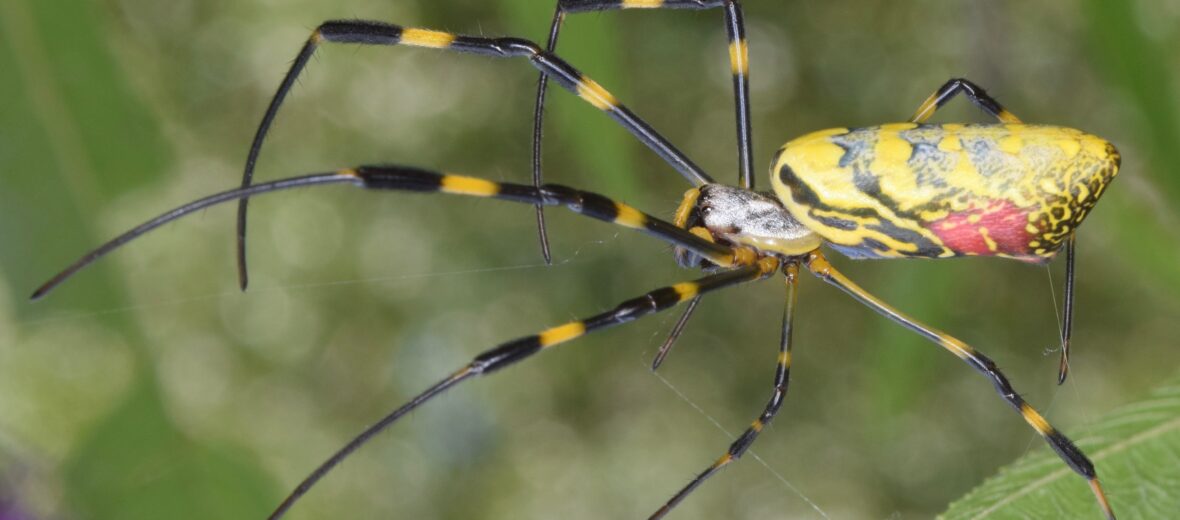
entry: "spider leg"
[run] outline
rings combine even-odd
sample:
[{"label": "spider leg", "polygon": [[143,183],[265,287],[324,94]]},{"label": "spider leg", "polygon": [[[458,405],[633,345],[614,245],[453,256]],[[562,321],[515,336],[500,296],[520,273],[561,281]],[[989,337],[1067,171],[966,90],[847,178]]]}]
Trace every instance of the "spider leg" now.
[{"label": "spider leg", "polygon": [[442,193],[500,199],[531,204],[562,205],[575,212],[592,218],[643,231],[675,246],[687,249],[723,267],[754,264],[758,257],[751,249],[733,248],[706,240],[673,224],[644,213],[633,207],[598,194],[554,184],[536,186],[494,182],[482,179],[399,166],[364,166],[333,172],[294,177],[213,194],[168,211],[118,236],[86,254],[38,288],[30,298],[38,299],[83,268],[128,242],[162,225],[194,212],[228,201],[241,199],[257,194],[314,185],[346,183],[369,189]]},{"label": "spider leg", "polygon": [[[250,186],[256,161],[267,133],[280,106],[299,75],[317,48],[326,42],[372,45],[403,45],[477,54],[502,58],[516,57],[525,58],[537,69],[550,75],[561,86],[610,116],[695,185],[710,183],[712,179],[698,166],[640,118],[616,100],[610,92],[559,57],[543,50],[533,42],[517,38],[485,38],[417,28],[409,28],[373,21],[340,20],[324,22],[314,31],[302,48],[276,92],[257,130],[248,155],[243,173],[242,188]],[[248,195],[239,202],[237,234],[239,281],[243,290],[248,283],[245,255],[245,228]]]},{"label": "spider leg", "polygon": [[[546,94],[548,83],[548,75],[542,72],[539,76],[534,108],[531,163],[533,185],[539,187],[543,184],[542,163],[542,147],[543,117]],[[543,205],[535,205],[539,241],[541,246],[542,254],[546,264],[552,264],[552,259],[545,221]],[[552,20],[546,46],[546,52],[554,52],[562,23],[565,15],[560,1]]]},{"label": "spider leg", "polygon": [[[926,99],[910,119],[911,122],[923,123],[948,101],[961,92],[965,94],[974,104],[1003,123],[1021,123],[1020,119],[1006,109],[980,87],[967,79],[956,78],[948,81]],[[1072,331],[1072,324],[1074,297],[1074,262],[1075,244],[1073,234],[1066,243],[1066,277],[1064,293],[1064,313],[1061,336],[1061,354],[1059,368],[1058,384],[1063,384],[1068,376],[1069,368],[1069,350]]]},{"label": "spider leg", "polygon": [[670,333],[658,350],[656,355],[653,360],[651,367],[653,372],[658,369],[682,333],[691,317],[695,311],[700,302],[702,297],[699,296],[692,299],[687,306]]},{"label": "spider leg", "polygon": [[1074,302],[1075,293],[1074,289],[1075,271],[1075,235],[1071,234],[1066,243],[1066,271],[1065,278],[1063,319],[1061,337],[1061,353],[1059,369],[1058,385],[1063,384],[1067,377],[1069,369],[1069,350],[1073,324]]},{"label": "spider leg", "polygon": [[811,253],[805,262],[809,270],[828,283],[835,286],[876,312],[946,349],[967,363],[978,372],[991,381],[997,391],[1049,445],[1069,467],[1087,480],[1106,518],[1112,520],[1116,517],[1101,486],[1092,463],[1080,449],[1075,446],[1071,440],[1057,430],[1015,391],[1007,379],[991,359],[967,344],[943,332],[921,323],[899,311],[866,291],[837,271],[818,250]]},{"label": "spider leg", "polygon": [[[751,119],[750,115],[748,54],[742,10],[737,0],[649,0],[645,1],[625,0],[559,0],[550,28],[546,49],[550,53],[555,51],[560,30],[567,14],[585,12],[626,9],[673,9],[702,10],[723,7],[725,24],[729,41],[729,54],[733,79],[737,131],[739,174],[739,183],[743,188],[754,189]],[[537,92],[535,100],[532,151],[532,165],[534,185],[540,186],[542,182],[542,154],[543,116],[548,78],[548,74],[544,71],[539,75]],[[546,263],[552,262],[544,220],[543,207],[537,206],[538,236]]]},{"label": "spider leg", "polygon": [[499,345],[476,356],[469,364],[427,389],[368,428],[331,456],[304,479],[268,518],[272,520],[282,517],[289,508],[325,475],[352,453],[378,433],[389,427],[401,417],[453,386],[472,377],[487,374],[511,365],[546,349],[575,339],[595,331],[626,323],[666,309],[704,293],[730,286],[767,277],[778,269],[779,261],[773,257],[765,257],[755,263],[701,278],[694,281],[681,283],[651,291],[637,298],[625,301],[612,310],[584,319],[549,328],[537,334],[516,339]]},{"label": "spider leg", "polygon": [[[701,296],[691,301],[682,314],[664,342],[659,348],[651,366],[652,371],[657,371],[684,330],[700,302]],[[704,228],[690,229],[690,220],[700,196],[700,188],[694,187],[686,191],[675,213],[673,222],[677,227],[690,230],[703,238],[712,240],[712,235]],[[681,265],[685,265],[689,262],[684,258],[688,254],[684,251],[677,250],[675,253]]]},{"label": "spider leg", "polygon": [[742,10],[737,0],[724,0],[726,30],[729,42],[729,52],[735,102],[735,112],[737,129],[739,172],[739,186],[753,191],[756,187],[753,172],[753,149],[749,92],[749,55]]},{"label": "spider leg", "polygon": [[791,359],[791,339],[795,305],[797,300],[796,292],[799,267],[797,261],[791,261],[784,266],[787,292],[782,324],[778,357],[775,372],[772,394],[761,414],[751,424],[730,446],[727,452],[697,476],[650,516],[648,520],[656,520],[663,517],[706,480],[726,465],[736,461],[747,451],[762,431],[774,418],[780,409],[787,392]]},{"label": "spider leg", "polygon": [[1000,123],[1021,123],[1020,119],[1002,106],[983,89],[974,83],[964,78],[952,78],[944,84],[927,98],[915,112],[910,121],[916,123],[923,123],[946,103],[960,93],[965,94],[973,104],[997,119]]}]

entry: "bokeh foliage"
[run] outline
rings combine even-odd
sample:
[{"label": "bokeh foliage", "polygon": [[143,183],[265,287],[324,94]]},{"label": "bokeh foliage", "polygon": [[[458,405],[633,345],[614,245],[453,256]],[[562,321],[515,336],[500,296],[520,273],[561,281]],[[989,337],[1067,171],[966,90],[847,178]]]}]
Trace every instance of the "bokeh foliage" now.
[{"label": "bokeh foliage", "polygon": [[[530,208],[500,203],[327,188],[259,198],[252,205],[252,287],[239,294],[232,269],[232,208],[213,209],[157,232],[95,266],[41,303],[24,300],[35,285],[89,247],[168,207],[236,184],[253,128],[298,46],[321,19],[360,17],[479,34],[544,38],[552,6],[531,0],[176,1],[0,1],[0,469],[0,502],[33,518],[259,518],[316,463],[381,414],[490,345],[573,317],[589,315],[657,285],[696,276],[673,265],[666,246],[552,210],[555,266],[541,265]],[[1179,115],[1180,9],[1173,0],[1011,2],[795,2],[745,1],[750,33],[757,163],[763,165],[781,142],[812,129],[900,120],[948,76],[972,77],[1026,121],[1072,125],[1112,139],[1124,153],[1124,170],[1081,232],[1074,375],[1064,387],[1055,386],[1057,318],[1047,269],[995,260],[838,263],[869,290],[989,353],[1060,429],[1081,438],[1103,413],[1145,396],[1180,367],[1180,240]],[[771,281],[708,298],[658,378],[645,369],[674,313],[603,333],[452,392],[362,450],[311,494],[293,517],[500,518],[640,518],[723,450],[729,439],[709,419],[735,432],[756,415],[768,393],[783,289]],[[677,511],[677,518],[929,517],[1025,452],[1046,451],[1027,426],[960,362],[810,279],[803,281],[792,386],[783,413],[754,448],[766,464],[749,459],[713,479]],[[403,162],[519,182],[527,179],[533,69],[524,64],[421,50],[327,46],[314,60],[284,109],[259,164],[266,179],[365,163]],[[735,178],[728,66],[719,12],[627,13],[572,15],[559,50],[723,181]],[[547,121],[546,162],[549,179],[609,194],[668,217],[686,184],[604,116],[555,88]],[[1142,483],[1131,477],[1106,483],[1115,501],[1136,494]],[[984,120],[969,104],[958,102],[936,120]]]}]

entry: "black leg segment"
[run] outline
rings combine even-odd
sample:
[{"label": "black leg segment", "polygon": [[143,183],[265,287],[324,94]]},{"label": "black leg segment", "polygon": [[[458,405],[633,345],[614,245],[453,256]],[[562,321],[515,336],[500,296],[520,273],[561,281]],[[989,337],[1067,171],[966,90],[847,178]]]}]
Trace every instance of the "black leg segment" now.
[{"label": "black leg segment", "polygon": [[789,262],[784,269],[787,291],[782,324],[779,349],[774,377],[772,394],[765,406],[764,410],[736,440],[732,442],[727,452],[697,476],[650,516],[648,520],[656,520],[663,517],[697,488],[707,479],[729,464],[739,459],[750,447],[766,426],[770,424],[780,409],[785,398],[788,386],[791,361],[791,339],[795,305],[797,300],[796,291],[799,266],[797,262]]},{"label": "black leg segment", "polygon": [[[304,45],[273,98],[252,142],[243,173],[243,188],[251,185],[254,167],[263,142],[279,107],[316,48],[326,42],[368,45],[401,45],[439,49],[502,58],[518,57],[526,59],[537,69],[551,76],[561,86],[610,116],[695,185],[710,183],[712,179],[698,166],[640,118],[616,100],[610,92],[559,57],[543,50],[533,42],[516,38],[490,38],[460,35],[441,31],[405,27],[374,21],[343,20],[325,22],[318,27]],[[244,249],[247,198],[240,201],[237,232],[239,249],[238,258],[240,284],[244,288],[248,282]]]},{"label": "black leg segment", "polygon": [[238,200],[258,194],[323,184],[351,184],[370,189],[422,192],[436,192],[475,197],[494,198],[536,205],[560,205],[585,216],[642,231],[665,240],[672,245],[687,249],[724,267],[755,264],[758,258],[752,250],[745,248],[736,249],[704,239],[671,223],[654,217],[625,204],[594,193],[559,185],[536,186],[507,183],[499,183],[478,178],[443,173],[403,166],[364,166],[336,171],[283,179],[214,194],[170,210],[122,234],[86,254],[38,288],[31,299],[38,299],[77,272],[113,250],[154,229],[192,213],[228,201]]},{"label": "black leg segment", "polygon": [[925,100],[915,112],[909,121],[922,124],[940,108],[960,93],[965,94],[972,103],[1002,123],[1022,123],[1017,117],[1003,107],[983,89],[974,83],[964,78],[953,78],[945,83]]},{"label": "black leg segment", "polygon": [[[737,130],[739,186],[749,189],[754,189],[753,160],[751,118],[750,114],[748,50],[741,8],[737,0],[560,0],[552,20],[545,51],[552,53],[556,50],[560,30],[567,14],[573,13],[628,9],[685,9],[698,10],[723,8],[725,25],[729,41],[729,53],[733,78]],[[542,158],[543,118],[548,74],[542,70],[538,82],[538,88],[535,100],[532,152],[532,165],[534,185],[539,186],[543,183]],[[546,263],[552,262],[544,221],[543,208],[537,207],[538,235]]]},{"label": "black leg segment", "polygon": [[874,311],[940,346],[958,357],[991,382],[999,395],[1022,416],[1025,421],[1037,432],[1072,470],[1087,480],[1103,512],[1109,520],[1115,518],[1112,508],[1099,483],[1094,466],[1084,453],[1074,445],[1072,441],[1054,427],[1016,392],[1007,379],[990,358],[958,339],[915,320],[869,293],[836,270],[817,250],[810,254],[806,262],[808,269],[826,282],[840,289]]},{"label": "black leg segment", "polygon": [[537,334],[512,340],[479,354],[467,365],[429,388],[372,425],[331,456],[311,473],[293,490],[270,516],[271,520],[279,519],[324,476],[351,454],[377,434],[391,426],[399,419],[450,388],[473,377],[488,374],[510,366],[546,349],[578,338],[594,331],[626,323],[665,309],[690,299],[699,294],[763,278],[774,273],[778,267],[778,260],[768,258],[758,263],[715,274],[690,282],[685,282],[651,291],[637,298],[623,302],[614,309],[583,320],[574,321],[547,329]]}]

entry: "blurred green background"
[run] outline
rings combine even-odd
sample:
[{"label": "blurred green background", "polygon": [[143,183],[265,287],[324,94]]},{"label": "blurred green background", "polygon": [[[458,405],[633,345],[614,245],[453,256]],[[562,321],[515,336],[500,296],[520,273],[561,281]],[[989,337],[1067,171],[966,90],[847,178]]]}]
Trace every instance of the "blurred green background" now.
[{"label": "blurred green background", "polygon": [[[312,468],[370,422],[489,346],[575,317],[591,315],[650,288],[699,275],[674,266],[666,246],[641,235],[550,210],[555,265],[542,265],[530,208],[501,202],[320,188],[258,198],[252,205],[250,291],[235,288],[231,206],[212,209],[156,232],[94,266],[41,303],[25,300],[35,286],[89,248],[165,208],[236,185],[251,135],[275,87],[306,36],[321,20],[358,17],[477,34],[544,38],[553,6],[536,0],[154,1],[0,1],[0,503],[18,518],[261,518]],[[1113,407],[1142,397],[1180,367],[1180,213],[1171,203],[1180,199],[1180,85],[1180,5],[1172,0],[1015,2],[793,2],[747,1],[758,169],[789,138],[815,129],[903,120],[936,87],[953,75],[975,79],[1025,121],[1074,126],[1112,139],[1124,153],[1123,171],[1081,233],[1073,374],[1065,386],[1055,386],[1060,269],[986,260],[835,263],[877,295],[991,354],[1031,402],[1074,438]],[[646,367],[677,315],[672,312],[588,338],[448,393],[361,450],[298,504],[291,518],[642,518],[723,451],[769,396],[783,288],[773,281],[708,297],[659,376]],[[675,518],[925,518],[1027,451],[1047,449],[985,382],[954,358],[808,277],[802,283],[792,383],[784,411],[746,459],[709,482],[675,512]],[[326,46],[314,59],[281,113],[257,169],[262,180],[367,163],[406,163],[525,183],[535,74],[528,64],[414,49]],[[736,179],[729,69],[720,12],[587,13],[570,17],[558,52],[608,88],[722,182]],[[605,193],[669,218],[686,182],[607,118],[561,90],[551,89],[546,146],[547,179]],[[986,120],[963,100],[937,114],[935,121]],[[1106,482],[1116,500],[1134,500],[1136,481]]]}]

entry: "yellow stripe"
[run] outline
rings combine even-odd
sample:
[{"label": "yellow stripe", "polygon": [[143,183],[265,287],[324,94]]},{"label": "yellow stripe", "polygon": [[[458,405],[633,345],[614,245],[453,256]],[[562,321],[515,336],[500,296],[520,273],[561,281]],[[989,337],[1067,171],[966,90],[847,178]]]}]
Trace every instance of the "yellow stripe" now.
[{"label": "yellow stripe", "polygon": [[572,340],[584,334],[586,330],[583,322],[575,321],[543,331],[539,336],[542,347],[548,347]]},{"label": "yellow stripe", "polygon": [[699,294],[699,286],[693,282],[685,282],[672,285],[672,289],[676,291],[679,296],[681,302],[691,299]]},{"label": "yellow stripe", "polygon": [[956,338],[941,333],[939,344],[950,351],[958,357],[965,360],[969,359],[974,353],[974,349]]},{"label": "yellow stripe", "polygon": [[353,168],[344,168],[336,171],[337,175],[343,175],[355,177],[359,177],[357,170]]},{"label": "yellow stripe", "polygon": [[742,38],[731,43],[729,48],[731,63],[731,70],[734,75],[748,75],[748,47],[747,42]]},{"label": "yellow stripe", "polygon": [[1026,403],[1021,403],[1021,412],[1027,422],[1039,432],[1042,436],[1048,436],[1054,432],[1053,428],[1039,413]]},{"label": "yellow stripe", "polygon": [[444,48],[450,45],[457,36],[445,32],[413,28],[406,28],[401,35],[401,42],[407,45],[434,48]]},{"label": "yellow stripe", "polygon": [[1014,124],[1021,123],[1020,119],[1006,109],[1002,109],[997,117],[1001,122],[1006,123]]},{"label": "yellow stripe", "polygon": [[662,7],[663,4],[663,0],[623,0],[622,5],[622,9],[630,9],[634,8],[647,9],[653,9]]},{"label": "yellow stripe", "polygon": [[763,421],[762,423],[761,419],[756,419],[751,425],[751,429],[756,432],[761,432],[764,426]]},{"label": "yellow stripe", "polygon": [[700,189],[695,187],[686,191],[682,200],[675,213],[674,223],[677,227],[686,228],[687,222],[692,210],[695,206],[700,194]]},{"label": "yellow stripe", "polygon": [[587,77],[583,76],[577,86],[577,94],[582,98],[601,110],[609,110],[613,108],[617,105],[617,101],[612,94],[611,94],[595,81]]},{"label": "yellow stripe", "polygon": [[634,208],[628,205],[622,203],[616,202],[617,215],[614,220],[614,222],[627,227],[634,228],[643,228],[647,221],[646,215]]},{"label": "yellow stripe", "polygon": [[790,352],[786,351],[782,351],[779,355],[778,362],[783,367],[789,368],[791,363],[791,357]]},{"label": "yellow stripe", "polygon": [[[747,248],[739,248],[732,256],[724,253],[704,253],[705,258],[717,265],[725,267],[733,266],[738,259],[745,260],[748,258],[742,251],[748,252],[752,255],[754,255],[753,251]],[[715,243],[714,238],[709,230],[701,226],[697,226],[687,230],[692,234],[708,242]],[[747,265],[754,262],[751,258],[746,264],[738,264],[741,265]]]},{"label": "yellow stripe", "polygon": [[915,112],[910,120],[916,123],[924,123],[933,114],[937,107],[936,103],[937,99],[937,91],[925,100]]},{"label": "yellow stripe", "polygon": [[711,233],[707,228],[700,226],[696,226],[688,230],[689,232],[698,237],[708,242],[715,242],[714,238]]},{"label": "yellow stripe", "polygon": [[499,193],[500,188],[497,183],[483,179],[472,177],[453,175],[444,175],[441,182],[441,191],[448,193],[469,195],[486,197],[493,196]]}]

